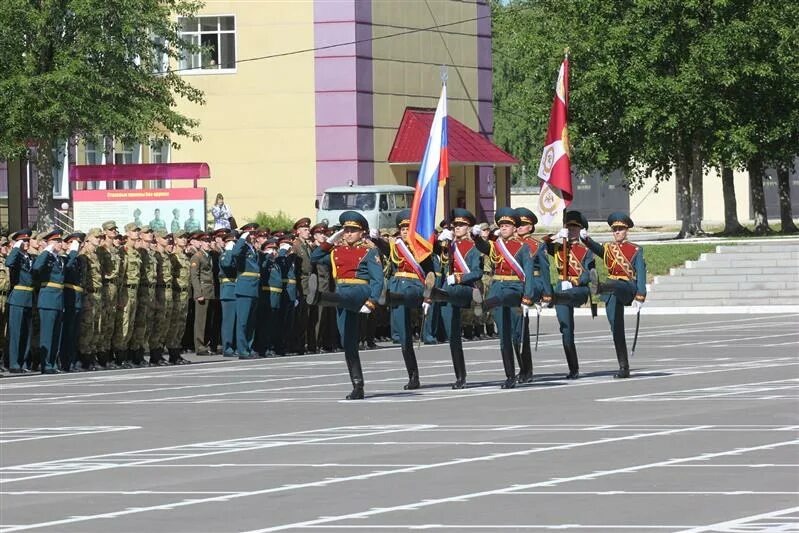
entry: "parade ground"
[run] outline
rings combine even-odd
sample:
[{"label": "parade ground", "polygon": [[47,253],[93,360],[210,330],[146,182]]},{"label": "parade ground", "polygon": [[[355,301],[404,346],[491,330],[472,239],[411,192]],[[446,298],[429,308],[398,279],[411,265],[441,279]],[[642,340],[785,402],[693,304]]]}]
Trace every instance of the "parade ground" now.
[{"label": "parade ground", "polygon": [[[578,317],[576,329],[582,379],[565,381],[566,365],[555,318],[542,317],[539,350],[534,354],[535,382],[512,390],[499,390],[503,375],[497,339],[465,343],[469,388],[455,391],[448,386],[454,378],[447,345],[423,346],[417,351],[423,388],[412,392],[401,391],[407,379],[398,346],[362,351],[367,399],[354,402],[342,401],[351,389],[342,353],[239,361],[220,357],[191,358],[197,365],[72,374],[11,376],[0,379],[0,531],[153,533],[158,532],[380,531],[431,530],[470,531],[621,531],[648,532],[799,531],[799,314],[727,315],[643,316],[630,380],[612,379],[617,366],[606,318]],[[627,316],[628,341],[631,345],[635,318]]]}]

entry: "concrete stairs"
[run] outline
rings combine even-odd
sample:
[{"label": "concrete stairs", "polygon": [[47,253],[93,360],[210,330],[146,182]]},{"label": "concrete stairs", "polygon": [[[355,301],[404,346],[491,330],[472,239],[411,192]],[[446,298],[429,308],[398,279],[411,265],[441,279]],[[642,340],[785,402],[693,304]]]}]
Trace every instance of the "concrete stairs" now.
[{"label": "concrete stairs", "polygon": [[778,241],[774,240],[760,240],[750,244],[718,245],[715,253],[702,254],[697,261],[687,261],[683,267],[672,268],[669,276],[656,276],[648,291],[646,307],[760,306],[781,305],[799,305],[799,240]]}]

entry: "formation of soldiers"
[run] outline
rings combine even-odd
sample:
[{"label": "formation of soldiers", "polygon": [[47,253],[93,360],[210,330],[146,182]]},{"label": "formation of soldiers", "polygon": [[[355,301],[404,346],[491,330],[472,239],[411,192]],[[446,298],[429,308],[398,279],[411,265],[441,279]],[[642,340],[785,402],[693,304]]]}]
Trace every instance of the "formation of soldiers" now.
[{"label": "formation of soldiers", "polygon": [[[11,373],[52,373],[189,363],[181,354],[189,348],[199,355],[220,354],[241,359],[330,351],[343,347],[353,386],[348,399],[364,398],[364,382],[358,349],[375,346],[375,340],[392,340],[400,346],[408,376],[407,391],[421,387],[413,340],[449,343],[457,389],[465,387],[467,373],[461,338],[498,335],[507,389],[533,380],[530,319],[540,320],[541,308],[555,306],[571,380],[580,377],[574,334],[574,308],[604,299],[619,363],[618,379],[630,376],[622,312],[628,304],[641,309],[646,296],[643,250],[625,239],[634,222],[625,213],[612,213],[608,219],[615,240],[601,245],[589,238],[587,220],[577,211],[565,212],[563,229],[556,234],[533,238],[537,217],[528,209],[499,208],[494,227],[478,223],[466,209],[455,209],[441,225],[433,247],[421,263],[416,259],[408,239],[409,209],[396,216],[397,231],[380,233],[357,211],[344,212],[337,227],[300,218],[290,230],[275,231],[253,224],[210,232],[168,232],[130,222],[121,233],[113,220],[89,231],[67,234],[55,230],[36,235],[25,228],[0,241],[0,327],[4,364]],[[600,284],[594,267],[597,255],[605,262],[609,278]],[[550,268],[557,269],[556,284],[550,282]]]}]

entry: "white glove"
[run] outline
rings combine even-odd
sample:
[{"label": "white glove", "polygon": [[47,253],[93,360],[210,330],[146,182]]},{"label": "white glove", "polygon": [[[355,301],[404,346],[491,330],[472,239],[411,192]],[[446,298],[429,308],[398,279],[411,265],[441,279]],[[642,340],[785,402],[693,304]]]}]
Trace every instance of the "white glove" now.
[{"label": "white glove", "polygon": [[45,251],[50,252],[52,255],[54,249],[54,245],[53,244],[49,244],[45,247]]},{"label": "white glove", "polygon": [[250,232],[245,232],[241,234],[240,238],[244,240],[248,239],[247,238],[250,234]]},{"label": "white glove", "polygon": [[443,229],[439,235],[438,238],[439,241],[449,241],[453,240],[454,236],[453,232],[451,230],[447,229]]},{"label": "white glove", "polygon": [[477,236],[481,235],[482,231],[480,225],[474,225],[471,229],[471,231],[472,235]]},{"label": "white glove", "polygon": [[291,244],[287,243],[283,243],[279,245],[279,249],[288,251],[289,250],[292,248]]},{"label": "white glove", "polygon": [[329,237],[325,240],[329,244],[336,244],[342,237],[344,232],[343,228],[334,233]]},{"label": "white glove", "polygon": [[13,248],[19,248],[23,245],[24,241],[22,240],[18,240],[14,243]]},{"label": "white glove", "polygon": [[581,229],[579,234],[581,239],[585,240],[586,239],[587,239],[589,235],[587,229],[583,229],[585,228]]},{"label": "white glove", "polygon": [[494,236],[499,237],[500,235],[500,231],[501,230],[497,229],[493,232]]},{"label": "white glove", "polygon": [[380,237],[380,235],[378,229],[374,228],[373,228],[369,230],[369,237],[372,239],[376,239]]},{"label": "white glove", "polygon": [[644,302],[637,300],[634,299],[631,305],[632,309],[638,312],[643,308]]},{"label": "white glove", "polygon": [[456,278],[457,277],[453,274],[451,274],[447,276],[446,281],[448,285],[454,285],[457,283]]},{"label": "white glove", "polygon": [[431,307],[431,304],[426,302],[423,302],[422,305],[423,312],[425,316],[427,315]]},{"label": "white glove", "polygon": [[298,307],[299,303],[300,303],[299,300],[295,300],[294,302],[294,306],[295,308]]},{"label": "white glove", "polygon": [[542,311],[544,303],[540,302],[541,301],[534,303],[534,305],[536,312],[537,315],[540,315]]},{"label": "white glove", "polygon": [[225,244],[224,249],[227,250],[232,250],[234,246],[234,242],[233,241],[229,241]]},{"label": "white glove", "polygon": [[521,304],[522,314],[524,316],[529,316],[532,308],[531,306],[525,304]]},{"label": "white glove", "polygon": [[277,254],[277,250],[273,248],[270,248],[266,249],[265,253],[271,256],[273,256]]},{"label": "white glove", "polygon": [[562,281],[560,282],[561,290],[567,290],[573,288],[573,284],[569,281]]},{"label": "white glove", "polygon": [[80,243],[78,240],[74,240],[70,242],[69,250],[70,252],[77,251],[78,251],[80,247]]},{"label": "white glove", "polygon": [[360,310],[359,312],[363,314],[370,314],[372,311],[368,306],[364,304]]},{"label": "white glove", "polygon": [[569,233],[567,228],[563,228],[555,235],[555,239],[560,240],[564,239],[568,239]]}]

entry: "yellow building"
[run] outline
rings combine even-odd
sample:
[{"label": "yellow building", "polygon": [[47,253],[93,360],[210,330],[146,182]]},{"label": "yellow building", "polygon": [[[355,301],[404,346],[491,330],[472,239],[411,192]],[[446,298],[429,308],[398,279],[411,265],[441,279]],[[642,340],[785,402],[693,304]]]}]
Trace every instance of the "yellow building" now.
[{"label": "yellow building", "polygon": [[[372,0],[278,0],[259,2],[209,1],[194,20],[181,21],[185,36],[214,49],[213,57],[188,57],[179,66],[183,75],[206,95],[205,106],[181,103],[180,111],[199,120],[202,142],[181,141],[182,147],[171,154],[171,162],[203,161],[210,164],[212,177],[201,184],[208,188],[209,200],[221,191],[239,221],[250,219],[259,211],[275,214],[280,210],[295,218],[314,214],[314,202],[326,188],[351,183],[358,185],[385,184],[414,185],[417,164],[389,164],[388,157],[407,108],[434,108],[441,89],[441,65],[448,65],[449,116],[486,137],[493,133],[490,10],[486,1],[432,0],[428,2]],[[463,205],[491,217],[497,192],[502,206],[509,201],[507,161],[454,161],[445,207]]]}]

